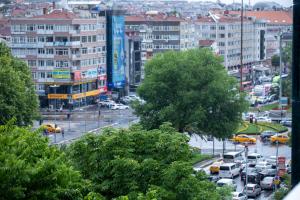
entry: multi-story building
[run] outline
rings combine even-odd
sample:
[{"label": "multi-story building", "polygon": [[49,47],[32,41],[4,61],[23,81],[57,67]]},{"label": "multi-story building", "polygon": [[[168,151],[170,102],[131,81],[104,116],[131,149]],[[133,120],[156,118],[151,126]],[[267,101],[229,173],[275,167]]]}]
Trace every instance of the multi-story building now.
[{"label": "multi-story building", "polygon": [[130,91],[135,91],[135,90],[140,84],[142,80],[141,77],[141,44],[142,40],[140,36],[134,35],[137,33],[133,32],[127,32],[126,35],[126,58],[127,60],[126,65],[127,63],[126,71],[127,83],[129,88],[127,89]]},{"label": "multi-story building", "polygon": [[[293,22],[292,15],[292,11],[279,11],[263,10],[261,11],[249,11],[245,12],[245,16],[251,17],[255,17],[257,19],[261,20],[265,20],[266,24],[266,57],[267,59],[271,59],[272,55],[279,54],[279,35],[282,33],[288,32],[292,31],[292,26]],[[234,14],[238,14],[240,12],[236,11],[230,11],[230,13]]]},{"label": "multi-story building", "polygon": [[106,83],[106,23],[105,18],[97,15],[85,13],[83,17],[82,14],[70,12],[66,10],[53,10],[55,11],[38,16],[27,18],[13,18],[11,21],[11,47],[13,55],[26,61],[31,69],[33,78],[40,101],[41,107],[53,106],[56,108],[60,107],[64,108],[89,104],[97,100],[100,94],[107,92]]},{"label": "multi-story building", "polygon": [[[125,20],[126,28],[127,31],[136,31],[142,39],[141,44],[141,50],[142,54],[141,57],[142,61],[141,68],[142,73],[141,75],[143,80],[144,76],[144,70],[145,62],[154,56],[155,54],[171,50],[179,51],[182,45],[183,49],[186,49],[190,47],[190,43],[186,41],[190,35],[186,33],[184,29],[180,30],[186,25],[186,21],[179,17],[173,15],[169,15],[163,14],[156,12],[149,12],[145,15],[133,16],[127,16]],[[187,37],[180,37],[182,33]]]},{"label": "multi-story building", "polygon": [[[226,12],[224,13],[212,13],[208,16],[200,17],[195,21],[195,26],[196,38],[200,41],[207,40],[216,42],[219,55],[223,56],[224,60],[224,66],[230,71],[234,70],[238,70],[241,64],[241,20],[240,16],[236,15],[230,15]],[[243,33],[243,66],[245,71],[253,65],[265,60],[265,22],[261,20],[257,20],[253,18],[244,18]]]}]

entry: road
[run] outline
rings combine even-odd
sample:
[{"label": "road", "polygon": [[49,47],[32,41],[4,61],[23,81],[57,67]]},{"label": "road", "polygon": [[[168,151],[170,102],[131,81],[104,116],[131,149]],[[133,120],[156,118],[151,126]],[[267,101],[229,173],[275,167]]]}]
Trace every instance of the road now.
[{"label": "road", "polygon": [[[54,124],[54,123],[65,130],[64,133],[64,138],[61,133],[56,134],[52,134],[48,136],[51,143],[56,143],[56,144],[69,142],[70,141],[76,139],[89,132],[99,132],[103,128],[107,127],[124,128],[129,126],[129,125],[138,121],[138,119],[133,113],[131,109],[121,110],[110,110],[105,108],[101,108],[101,113],[98,119],[98,108],[94,107],[90,107],[90,108],[72,113],[70,121],[67,118],[67,114],[58,112],[56,113],[50,113],[46,115],[43,115],[44,119],[43,123],[45,124],[49,123]],[[38,128],[39,126],[38,122],[35,121],[34,128]]]},{"label": "road", "polygon": [[[259,153],[265,157],[271,156],[275,156],[276,154],[276,145],[275,145],[268,143],[262,143],[259,138],[258,140],[257,138],[257,143],[249,146],[249,153],[253,153],[255,152]],[[208,141],[199,137],[200,136],[195,136],[195,135],[191,137],[189,144],[194,147],[197,147],[201,149],[203,153],[211,153],[212,151],[213,142],[212,141]],[[289,160],[291,157],[291,149],[289,146],[285,145],[278,145],[278,155],[280,156],[284,156]],[[236,145],[229,141],[225,142],[226,151],[231,150],[244,150],[244,146],[240,145]],[[258,197],[255,199],[260,200],[267,200],[272,199],[271,197],[272,191],[269,191],[263,190],[262,194]],[[215,149],[216,154],[221,153],[222,153],[223,149],[223,142],[221,141],[215,140],[215,145],[216,151]],[[242,191],[244,186],[243,182],[241,182],[240,177],[240,176],[234,179],[237,184],[237,190],[235,191]],[[209,173],[209,169],[210,165],[203,169],[205,170],[208,175]]]}]

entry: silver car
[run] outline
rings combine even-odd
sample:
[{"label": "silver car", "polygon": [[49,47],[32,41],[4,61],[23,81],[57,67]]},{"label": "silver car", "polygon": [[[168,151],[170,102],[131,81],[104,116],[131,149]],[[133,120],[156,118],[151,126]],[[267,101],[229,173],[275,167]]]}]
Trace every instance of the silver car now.
[{"label": "silver car", "polygon": [[261,188],[264,189],[268,189],[272,190],[274,187],[274,177],[265,177],[260,183]]},{"label": "silver car", "polygon": [[244,189],[244,193],[248,196],[251,197],[255,197],[260,195],[261,193],[261,187],[257,184],[247,184]]}]

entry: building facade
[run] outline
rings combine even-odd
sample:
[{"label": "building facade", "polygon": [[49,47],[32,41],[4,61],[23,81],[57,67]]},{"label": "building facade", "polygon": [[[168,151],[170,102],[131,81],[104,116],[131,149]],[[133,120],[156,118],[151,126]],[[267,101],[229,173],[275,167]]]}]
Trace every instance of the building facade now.
[{"label": "building facade", "polygon": [[[190,48],[190,41],[185,41],[189,39],[189,35],[184,31],[184,27],[187,23],[182,19],[180,17],[153,12],[154,13],[148,13],[144,15],[136,16],[127,16],[125,21],[126,23],[126,31],[132,32],[133,31],[138,33],[136,34],[142,38],[141,45],[141,57],[142,61],[141,66],[141,79],[144,80],[144,68],[146,61],[152,58],[156,54],[172,50],[177,51],[181,51],[181,46],[185,49]],[[185,37],[181,37],[181,34],[188,35]]]},{"label": "building facade", "polygon": [[13,55],[24,60],[28,64],[31,69],[33,78],[40,101],[41,107],[64,108],[70,108],[83,105],[90,104],[98,100],[100,94],[107,92],[106,81],[106,19],[93,14],[81,16],[80,13],[75,13],[65,10],[54,10],[50,13],[45,13],[44,15],[27,18],[15,18],[11,20],[11,47]]},{"label": "building facade", "polygon": [[[239,69],[241,64],[241,21],[240,16],[236,15],[230,15],[227,13],[210,13],[210,16],[200,17],[195,21],[195,34],[198,41],[215,41],[217,45],[218,52],[217,53],[224,58],[224,64],[225,68],[229,71],[235,71]],[[265,60],[266,56],[265,41],[265,22],[260,20],[256,20],[253,18],[245,18],[243,26],[243,62],[244,70],[251,68],[252,65],[259,63]]]}]

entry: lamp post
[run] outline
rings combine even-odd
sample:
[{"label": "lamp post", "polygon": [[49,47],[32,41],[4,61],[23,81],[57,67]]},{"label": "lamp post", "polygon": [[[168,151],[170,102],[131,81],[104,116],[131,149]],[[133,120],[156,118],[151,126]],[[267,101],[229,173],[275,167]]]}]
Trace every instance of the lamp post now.
[{"label": "lamp post", "polygon": [[[54,143],[56,143],[56,129],[57,123],[56,125],[57,121],[57,115],[56,117],[57,113],[56,111],[57,107],[57,99],[55,96],[55,103],[54,108],[55,112],[54,115],[55,113],[54,126],[55,126],[54,133]],[[54,94],[56,94],[56,89],[60,86],[58,85],[50,85],[50,87],[54,89]]]},{"label": "lamp post", "polygon": [[279,91],[279,102],[280,114],[280,118],[282,122],[282,105],[281,101],[282,95],[282,31],[279,36],[279,43],[280,59],[280,81],[279,86],[280,84]]},{"label": "lamp post", "polygon": [[[279,145],[277,140],[276,143],[276,176],[278,176],[278,145]],[[275,192],[277,189],[277,184],[275,184]]]},{"label": "lamp post", "polygon": [[[245,143],[245,152],[246,164],[245,168],[246,167],[245,182],[245,186],[246,188],[248,183],[248,145],[249,144]],[[248,199],[247,192],[247,188],[246,189],[246,199]]]}]

